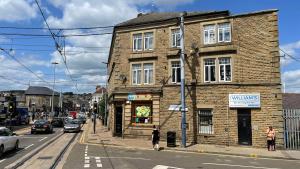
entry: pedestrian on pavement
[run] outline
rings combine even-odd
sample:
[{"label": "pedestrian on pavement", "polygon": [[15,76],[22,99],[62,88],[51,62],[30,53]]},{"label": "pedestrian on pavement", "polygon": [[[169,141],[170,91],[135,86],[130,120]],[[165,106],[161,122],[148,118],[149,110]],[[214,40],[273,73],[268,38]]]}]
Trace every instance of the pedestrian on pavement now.
[{"label": "pedestrian on pavement", "polygon": [[159,149],[159,144],[160,136],[160,132],[158,128],[158,125],[157,128],[154,124],[153,126],[152,137],[152,141],[153,149],[158,151]]},{"label": "pedestrian on pavement", "polygon": [[275,128],[274,130],[272,126],[268,126],[270,127],[267,129],[267,143],[268,151],[275,151]]},{"label": "pedestrian on pavement", "polygon": [[33,112],[32,115],[32,122],[34,122],[35,116],[35,112]]}]

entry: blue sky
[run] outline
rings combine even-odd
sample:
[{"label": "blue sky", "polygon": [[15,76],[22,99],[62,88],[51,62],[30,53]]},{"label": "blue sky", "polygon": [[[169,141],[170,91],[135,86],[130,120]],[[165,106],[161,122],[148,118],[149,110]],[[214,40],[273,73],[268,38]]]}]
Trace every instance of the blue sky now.
[{"label": "blue sky", "polygon": [[[300,23],[296,21],[300,15],[300,2],[296,0],[125,0],[39,0],[39,3],[51,28],[70,28],[104,26],[110,26],[134,17],[141,12],[148,12],[154,10],[158,12],[173,11],[199,11],[228,10],[233,14],[237,14],[263,10],[268,9],[279,9],[279,33],[280,47],[295,59],[288,56],[283,57],[281,63],[282,73],[282,77],[286,92],[300,92],[300,35],[299,31]],[[0,90],[25,89],[30,85],[38,85],[52,87],[53,83],[53,72],[54,68],[51,62],[55,61],[60,63],[56,66],[56,85],[55,90],[59,91],[84,92],[94,92],[96,84],[105,85],[106,73],[105,64],[103,64],[107,59],[111,35],[104,35],[81,37],[71,37],[64,39],[55,39],[62,45],[65,41],[66,51],[66,62],[69,71],[67,71],[61,56],[56,52],[53,39],[50,37],[34,37],[28,36],[2,35],[5,34],[30,34],[49,35],[49,30],[40,30],[8,29],[0,28],[0,48],[3,48],[23,64],[18,63],[9,56],[0,51]],[[34,0],[0,0],[0,27],[36,27],[40,28],[45,27],[43,19],[36,5]],[[70,31],[64,30],[59,34],[79,34],[111,32],[111,28],[105,29],[85,30],[79,29]],[[33,71],[34,74],[28,71],[24,66]],[[54,33],[59,33],[55,29]]]}]

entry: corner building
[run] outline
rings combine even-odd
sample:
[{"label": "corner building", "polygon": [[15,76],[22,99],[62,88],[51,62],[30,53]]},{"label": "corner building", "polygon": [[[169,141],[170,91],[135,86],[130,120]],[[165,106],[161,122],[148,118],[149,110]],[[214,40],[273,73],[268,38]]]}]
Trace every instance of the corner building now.
[{"label": "corner building", "polygon": [[[280,77],[280,62],[278,38],[278,17],[277,10],[266,10],[244,14],[232,15],[227,11],[201,12],[188,12],[185,18],[184,26],[185,42],[185,81],[186,103],[187,110],[186,114],[187,142],[200,144],[239,145],[248,145],[256,147],[266,147],[266,128],[271,125],[277,130],[277,147],[281,147],[283,143],[282,99]],[[126,21],[115,26],[108,61],[109,127],[115,136],[135,138],[141,137],[146,140],[151,138],[152,126],[159,125],[161,132],[161,139],[166,140],[168,131],[176,131],[177,143],[181,140],[180,84],[180,35],[178,21],[180,13],[150,13],[148,14],[139,14],[136,18]]]}]

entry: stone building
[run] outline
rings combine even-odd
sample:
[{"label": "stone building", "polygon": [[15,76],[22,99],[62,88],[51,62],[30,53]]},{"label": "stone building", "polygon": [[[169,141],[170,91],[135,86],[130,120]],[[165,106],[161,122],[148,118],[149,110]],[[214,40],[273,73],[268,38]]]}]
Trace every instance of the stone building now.
[{"label": "stone building", "polygon": [[[277,130],[277,147],[283,146],[282,99],[280,77],[280,60],[278,44],[278,17],[277,10],[267,10],[245,14],[232,15],[227,11],[201,12],[188,12],[185,18],[185,68],[185,84],[187,112],[186,116],[187,141],[191,143],[202,143],[226,145],[251,145],[255,147],[264,147],[266,143],[266,128],[271,125]],[[110,128],[114,135],[118,136],[151,139],[152,125],[160,125],[161,139],[166,139],[168,131],[176,131],[177,141],[181,139],[180,85],[180,65],[179,58],[180,36],[178,22],[179,13],[150,13],[148,14],[139,14],[136,18],[126,21],[115,26],[108,61],[108,84],[110,124]]]},{"label": "stone building", "polygon": [[[36,86],[29,86],[27,90],[25,92],[26,102],[26,106],[30,107],[29,108],[29,111],[34,112],[43,112],[41,111],[47,112],[51,112],[51,106],[53,90],[49,89],[48,87]],[[58,92],[54,92],[54,110],[57,110],[59,106],[59,94]]]}]

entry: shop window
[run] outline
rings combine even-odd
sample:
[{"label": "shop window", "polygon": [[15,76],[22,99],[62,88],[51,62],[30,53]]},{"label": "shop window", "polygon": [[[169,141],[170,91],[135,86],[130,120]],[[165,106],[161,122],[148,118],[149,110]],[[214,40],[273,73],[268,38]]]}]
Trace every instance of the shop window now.
[{"label": "shop window", "polygon": [[215,59],[213,58],[209,58],[211,59],[205,59],[204,62],[204,74],[205,72],[204,81],[207,82],[214,82],[216,81],[215,68]]},{"label": "shop window", "polygon": [[220,81],[223,82],[230,82],[231,80],[231,65],[230,58],[219,58],[219,65],[220,77]]},{"label": "shop window", "polygon": [[151,124],[152,122],[152,113],[153,115],[152,108],[152,102],[133,102],[132,107],[132,118],[131,122],[135,124]]},{"label": "shop window", "polygon": [[175,83],[180,83],[181,81],[181,72],[180,65],[180,61],[171,61],[171,77],[172,81],[170,82]]},{"label": "shop window", "polygon": [[212,116],[213,118],[212,110],[207,109],[209,110],[199,110],[198,115],[199,132],[201,134],[212,134],[214,133],[213,129],[213,125]]},{"label": "shop window", "polygon": [[180,29],[179,28],[177,29],[173,29],[171,30],[172,38],[171,36],[172,42],[172,47],[180,47],[180,38],[181,40],[180,35]]}]

